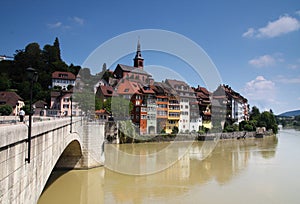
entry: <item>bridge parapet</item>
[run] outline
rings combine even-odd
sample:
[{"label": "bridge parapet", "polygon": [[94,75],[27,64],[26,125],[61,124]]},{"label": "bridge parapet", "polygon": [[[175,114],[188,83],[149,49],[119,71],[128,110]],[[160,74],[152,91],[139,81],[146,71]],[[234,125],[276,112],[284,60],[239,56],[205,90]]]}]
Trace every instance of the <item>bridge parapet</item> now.
[{"label": "bridge parapet", "polygon": [[102,146],[104,137],[104,125],[85,122],[80,118],[73,118],[72,133],[70,133],[70,118],[60,119],[43,122],[36,122],[32,124],[31,158],[30,164],[24,161],[27,156],[27,141],[28,127],[24,124],[5,126],[0,126],[0,203],[36,203],[55,165],[62,168],[88,168],[98,166],[102,164],[101,159]]}]

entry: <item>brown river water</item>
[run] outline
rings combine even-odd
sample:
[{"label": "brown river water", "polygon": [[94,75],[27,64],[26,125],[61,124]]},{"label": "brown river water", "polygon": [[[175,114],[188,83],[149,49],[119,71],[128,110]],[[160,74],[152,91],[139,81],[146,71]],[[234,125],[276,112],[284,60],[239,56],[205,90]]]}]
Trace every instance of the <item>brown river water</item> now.
[{"label": "brown river water", "polygon": [[293,130],[282,130],[276,137],[272,136],[261,139],[230,140],[215,142],[195,142],[191,143],[179,142],[175,144],[167,143],[152,143],[117,145],[105,145],[105,157],[108,162],[108,168],[102,167],[86,170],[74,170],[66,172],[55,171],[50,178],[51,182],[45,189],[37,204],[78,204],[123,203],[213,203],[232,204],[238,203],[249,204],[284,204],[293,204],[300,203],[300,132]]}]

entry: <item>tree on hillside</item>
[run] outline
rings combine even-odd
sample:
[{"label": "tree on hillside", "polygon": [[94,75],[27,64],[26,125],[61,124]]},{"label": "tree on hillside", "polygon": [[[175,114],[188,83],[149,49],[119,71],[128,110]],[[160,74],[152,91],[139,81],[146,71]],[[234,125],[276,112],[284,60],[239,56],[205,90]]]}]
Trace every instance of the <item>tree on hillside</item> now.
[{"label": "tree on hillside", "polygon": [[57,59],[60,61],[62,61],[61,57],[60,46],[58,38],[56,37],[53,45],[56,49]]},{"label": "tree on hillside", "polygon": [[77,76],[81,68],[80,66],[75,66],[71,63],[68,69],[68,71],[72,73],[76,76]]},{"label": "tree on hillside", "polygon": [[0,91],[5,91],[10,88],[11,84],[10,80],[9,79],[9,78],[6,73],[0,73]]},{"label": "tree on hillside", "polygon": [[102,73],[105,73],[107,69],[107,67],[106,63],[103,63],[102,69]]},{"label": "tree on hillside", "polygon": [[50,104],[50,92],[49,88],[51,85],[51,74],[55,71],[67,71],[72,72],[76,76],[81,68],[80,66],[74,66],[72,63],[69,67],[61,58],[60,45],[58,38],[57,37],[52,45],[45,45],[41,51],[41,49],[39,44],[35,42],[29,44],[23,49],[17,49],[13,60],[4,60],[0,62],[0,68],[1,72],[0,77],[0,90],[15,89],[18,94],[26,101],[29,101],[29,81],[27,77],[26,69],[30,67],[34,68],[38,73],[38,80],[35,84],[33,88],[33,101],[41,100],[45,100]]}]

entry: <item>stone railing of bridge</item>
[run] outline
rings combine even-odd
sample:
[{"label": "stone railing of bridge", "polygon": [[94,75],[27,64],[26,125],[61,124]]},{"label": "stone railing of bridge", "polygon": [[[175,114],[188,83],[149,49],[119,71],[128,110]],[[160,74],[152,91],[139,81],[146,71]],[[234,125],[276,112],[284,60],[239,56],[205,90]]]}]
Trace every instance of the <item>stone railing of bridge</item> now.
[{"label": "stone railing of bridge", "polygon": [[104,124],[93,122],[87,122],[81,118],[73,118],[72,131],[70,133],[70,118],[45,121],[43,122],[36,122],[32,124],[31,158],[30,163],[26,162],[28,147],[27,137],[28,133],[28,128],[26,124],[21,124],[4,126],[0,126],[0,203],[17,203],[15,204],[37,203],[39,197],[42,192],[49,177],[54,167],[57,168],[75,168],[84,169],[101,166],[104,161],[103,147],[104,137]]}]

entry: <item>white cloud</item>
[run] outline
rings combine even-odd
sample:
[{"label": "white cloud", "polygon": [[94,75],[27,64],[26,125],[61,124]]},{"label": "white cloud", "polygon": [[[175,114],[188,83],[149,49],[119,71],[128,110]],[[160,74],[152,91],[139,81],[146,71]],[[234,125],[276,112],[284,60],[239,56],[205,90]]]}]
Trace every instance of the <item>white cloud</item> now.
[{"label": "white cloud", "polygon": [[49,24],[48,23],[48,27],[51,28],[58,28],[62,26],[62,22],[55,22],[57,23]]},{"label": "white cloud", "polygon": [[300,84],[300,76],[296,77],[290,78],[284,76],[280,76],[275,80],[281,83],[288,84]]},{"label": "white cloud", "polygon": [[247,82],[243,90],[244,94],[253,105],[259,106],[264,109],[267,108],[272,107],[271,103],[276,103],[275,96],[276,89],[275,84],[275,83],[271,81],[266,79],[262,76],[257,76],[256,79]]},{"label": "white cloud", "polygon": [[241,36],[246,37],[253,37],[255,33],[255,29],[253,28],[248,28],[247,32],[243,33],[243,35]]},{"label": "white cloud", "polygon": [[296,60],[296,61],[292,63],[288,64],[287,63],[287,68],[293,70],[295,70],[300,69],[300,58],[299,58],[297,59]]},{"label": "white cloud", "polygon": [[47,24],[48,27],[52,29],[59,29],[57,28],[64,29],[69,29],[73,28],[69,24],[73,23],[73,25],[74,27],[74,24],[81,25],[85,24],[84,23],[84,19],[74,16],[75,17],[69,18],[68,17],[69,22],[67,23],[63,21],[59,21],[55,23],[49,24]]},{"label": "white cloud", "polygon": [[300,21],[295,18],[291,17],[287,15],[283,15],[285,16],[280,16],[277,20],[270,22],[264,27],[260,28],[256,30],[253,28],[249,28],[247,32],[243,33],[242,37],[248,37],[265,38],[263,37],[270,38],[277,37],[291,32],[296,31],[300,29]]},{"label": "white cloud", "polygon": [[80,25],[83,25],[84,23],[84,19],[80,18],[75,16],[75,17],[72,18],[72,20],[76,23]]},{"label": "white cloud", "polygon": [[265,55],[249,60],[248,63],[253,66],[258,67],[268,67],[273,66],[275,65],[277,60],[272,56],[270,55]]},{"label": "white cloud", "polygon": [[288,64],[288,68],[294,70],[295,70],[300,68],[300,65],[296,64]]}]

